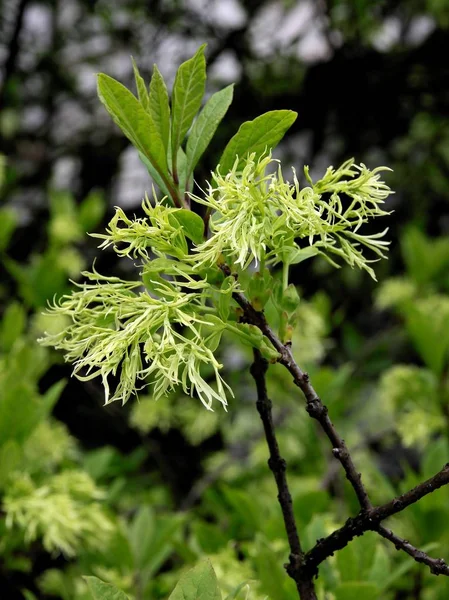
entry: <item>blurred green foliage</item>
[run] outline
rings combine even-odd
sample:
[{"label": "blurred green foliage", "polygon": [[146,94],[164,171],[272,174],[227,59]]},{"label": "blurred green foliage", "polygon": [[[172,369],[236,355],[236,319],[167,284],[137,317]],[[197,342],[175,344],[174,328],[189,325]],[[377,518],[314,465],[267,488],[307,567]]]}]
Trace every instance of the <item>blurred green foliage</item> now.
[{"label": "blurred green foliage", "polygon": [[[88,259],[85,231],[95,231],[108,208],[101,194],[93,192],[76,202],[70,193],[49,187],[58,120],[55,109],[72,102],[78,110],[68,111],[69,142],[56,144],[57,151],[80,160],[81,190],[91,190],[92,179],[110,190],[124,146],[92,112],[89,123],[78,131],[71,119],[92,100],[80,89],[78,68],[105,69],[86,42],[92,27],[108,39],[103,61],[114,60],[124,47],[136,57],[162,53],[153,30],[144,30],[147,3],[132,2],[126,11],[100,3],[80,2],[75,24],[64,30],[61,19],[53,18],[51,44],[33,60],[22,61],[2,90],[5,107],[0,116],[1,148],[8,156],[0,213],[1,308],[0,341],[0,574],[4,598],[88,600],[105,591],[100,580],[117,586],[132,600],[167,598],[183,575],[209,556],[223,597],[251,600],[294,598],[296,593],[283,570],[288,551],[274,484],[266,465],[267,453],[255,407],[254,384],[246,373],[252,357],[229,337],[222,358],[236,396],[227,413],[201,411],[187,396],[175,394],[157,402],[147,394],[107,422],[134,433],[139,444],[123,453],[98,434],[98,447],[82,443],[80,433],[54,416],[57,407],[80,402],[78,387],[64,399],[67,384],[60,356],[36,345],[35,339],[51,326],[41,311],[49,300],[69,290],[68,278],[75,278]],[[254,16],[265,3],[242,2],[250,17],[241,30],[213,29],[207,16],[184,12],[180,2],[152,3],[151,23],[174,32],[182,52],[193,31],[202,39],[213,38],[215,59],[223,49],[240,60],[242,75],[231,116],[236,129],[255,104],[268,111],[274,105],[298,109],[297,128],[284,150],[297,163],[299,154],[313,165],[329,155],[336,164],[342,155],[394,166],[389,184],[398,191],[391,261],[380,268],[374,303],[371,289],[361,274],[347,269],[333,275],[324,262],[295,275],[302,306],[293,341],[298,362],[306,368],[353,453],[375,502],[385,501],[435,473],[448,459],[449,428],[448,365],[449,244],[447,237],[448,175],[447,60],[448,3],[444,0],[420,2],[384,2],[333,0],[323,4],[330,59],[309,64],[297,56],[297,38],[265,56],[253,49]],[[295,511],[306,549],[358,510],[351,490],[305,411],[296,389],[279,367],[271,367],[268,384],[274,404],[281,448],[287,460]],[[366,534],[320,567],[319,600],[396,599],[448,600],[449,584],[445,578],[437,578],[373,534]],[[449,558],[448,490],[442,488],[392,520],[395,531],[434,556]],[[373,43],[386,24],[400,23],[400,30],[387,47],[377,51]],[[180,438],[193,450],[173,473],[169,455]],[[421,17],[430,18],[431,32],[422,42],[406,37]],[[194,470],[193,482],[181,500],[172,480],[188,469]],[[87,55],[69,65],[64,41],[85,46]],[[45,118],[33,128],[23,114],[38,101]],[[296,2],[281,2],[287,21]],[[40,192],[46,217],[31,200]],[[103,393],[88,389],[90,403],[95,404]],[[218,131],[217,148],[231,131]],[[305,32],[317,30],[315,24],[306,22]],[[22,36],[30,52],[34,45]],[[44,3],[50,12],[57,4]]]},{"label": "blurred green foliage", "polygon": [[[48,288],[23,284],[23,272],[34,281],[44,259],[52,294],[61,274],[61,263],[48,259],[56,249],[63,256],[73,249],[83,223],[82,210],[76,210],[68,194],[52,194],[47,254],[10,273],[18,279],[19,298],[6,306],[0,328],[0,484],[2,491],[1,558],[9,572],[23,575],[28,598],[90,599],[90,592],[81,575],[92,575],[123,590],[130,600],[167,598],[182,573],[206,556],[211,560],[223,597],[282,600],[296,597],[296,589],[282,569],[288,550],[272,477],[266,466],[267,453],[254,406],[254,392],[248,372],[252,351],[227,338],[224,361],[233,358],[228,377],[237,394],[227,413],[200,410],[195,402],[178,393],[156,402],[148,395],[133,403],[129,423],[142,437],[142,446],[127,457],[110,446],[87,452],[51,413],[66,383],[63,379],[42,392],[38,382],[59,357],[36,344],[35,338],[48,325],[40,313]],[[449,361],[447,271],[449,252],[446,239],[429,239],[416,227],[405,228],[401,240],[405,269],[403,276],[385,280],[378,288],[376,302],[379,311],[393,315],[391,341],[413,350],[409,362],[391,360],[376,384],[355,361],[348,360],[335,367],[323,363],[331,347],[327,336],[332,324],[331,300],[322,293],[301,301],[294,341],[299,360],[308,370],[361,467],[368,488],[379,503],[432,475],[448,459],[448,390],[447,369]],[[306,549],[341,523],[356,509],[355,501],[306,412],[294,386],[278,366],[269,369],[268,388],[274,402],[282,451],[288,462],[295,511]],[[449,588],[444,580],[430,576],[408,557],[396,552],[375,534],[365,534],[323,565],[317,585],[320,599],[347,600],[353,598],[392,599],[421,580],[428,599],[443,599]],[[221,449],[203,457],[203,474],[186,497],[181,511],[175,508],[168,488],[159,478],[142,472],[143,461],[151,449],[144,441],[153,430],[167,431],[179,429],[193,447],[219,436]],[[418,546],[442,555],[449,539],[446,523],[449,490],[441,489],[395,518],[394,529]],[[396,461],[399,470],[394,476],[383,467],[386,457],[402,448],[418,451],[417,460],[411,462],[401,450]],[[32,556],[37,552],[49,554],[48,566],[34,579]],[[376,360],[376,344],[367,352],[363,338],[351,341],[352,353],[369,352],[364,361]],[[428,260],[424,274],[418,265]]]}]

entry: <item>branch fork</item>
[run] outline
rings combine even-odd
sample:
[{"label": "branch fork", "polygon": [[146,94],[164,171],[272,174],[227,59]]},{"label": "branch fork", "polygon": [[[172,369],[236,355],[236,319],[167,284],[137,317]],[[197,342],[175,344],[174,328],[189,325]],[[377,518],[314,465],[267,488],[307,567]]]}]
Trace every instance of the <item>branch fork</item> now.
[{"label": "branch fork", "polygon": [[[270,455],[268,464],[273,473],[278,489],[278,500],[281,507],[290,548],[289,562],[285,566],[287,573],[295,582],[301,600],[317,600],[314,585],[314,579],[318,574],[319,565],[337,551],[345,547],[354,537],[363,535],[367,531],[374,531],[392,543],[396,549],[404,551],[417,562],[428,566],[432,574],[449,576],[449,565],[441,558],[433,558],[398,536],[382,524],[385,519],[402,511],[410,505],[443,486],[449,483],[449,462],[437,474],[405,493],[382,505],[373,506],[362,480],[361,473],[357,470],[344,440],[340,437],[328,415],[328,410],[312,387],[308,373],[302,371],[295,361],[289,344],[283,344],[270,327],[263,312],[256,310],[242,293],[236,292],[232,295],[243,311],[243,317],[246,322],[257,326],[270,341],[279,354],[278,362],[285,366],[293,377],[293,381],[302,391],[306,400],[306,409],[309,415],[318,422],[331,443],[333,456],[339,460],[356,495],[360,506],[360,512],[354,517],[348,518],[344,525],[326,537],[318,540],[313,548],[305,553],[302,548],[293,511],[292,499],[288,486],[286,474],[286,462],[282,457],[278,446],[272,414],[272,401],[268,398],[265,379],[268,363],[258,350],[254,350],[254,361],[251,367],[251,373],[255,381],[257,390],[257,408],[263,424]],[[226,275],[232,274],[229,268],[225,264],[222,268]]]}]

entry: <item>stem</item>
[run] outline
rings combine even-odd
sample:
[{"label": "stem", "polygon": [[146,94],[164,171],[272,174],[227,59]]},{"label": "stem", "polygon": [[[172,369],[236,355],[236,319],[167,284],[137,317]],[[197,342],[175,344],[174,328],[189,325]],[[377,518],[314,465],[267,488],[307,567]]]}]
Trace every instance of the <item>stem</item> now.
[{"label": "stem", "polygon": [[268,368],[268,362],[263,358],[258,350],[254,349],[254,361],[251,367],[250,371],[255,381],[257,390],[257,401],[256,406],[263,424],[266,439],[270,455],[268,465],[274,476],[278,491],[278,500],[281,507],[285,527],[290,547],[289,562],[286,566],[286,571],[295,581],[298,591],[301,600],[316,600],[316,596],[312,577],[302,577],[301,569],[304,563],[304,553],[302,549],[297,529],[293,508],[292,498],[289,489],[286,474],[286,461],[281,456],[276,436],[272,413],[272,403],[267,394],[265,375]]},{"label": "stem", "polygon": [[191,207],[187,204],[184,198],[179,197],[179,190],[175,187],[172,186],[169,179],[164,172],[158,169],[157,170],[168,190],[175,206],[178,208],[184,208],[188,209]]},{"label": "stem", "polygon": [[434,559],[430,557],[424,552],[416,548],[406,540],[396,535],[389,529],[381,525],[380,524],[376,531],[385,538],[392,542],[395,546],[397,550],[402,550],[411,556],[417,562],[427,565],[430,569],[431,573],[438,575],[439,574],[449,575],[449,568],[446,564],[443,559]]},{"label": "stem", "polygon": [[[431,478],[423,482],[414,488],[382,505],[365,510],[361,510],[356,517],[348,519],[344,525],[325,538],[318,540],[316,544],[305,556],[305,569],[316,574],[319,565],[338,550],[344,548],[354,537],[359,536],[368,531],[375,531],[415,558],[419,562],[423,562],[432,567],[432,572],[438,574],[449,575],[449,568],[443,559],[432,559],[412,546],[406,541],[396,536],[389,530],[379,525],[382,521],[402,511],[412,504],[443,486],[449,483],[449,463],[443,469]],[[427,556],[426,562],[417,558]],[[420,554],[413,555],[410,549],[414,550]]]},{"label": "stem", "polygon": [[[311,385],[308,374],[302,371],[295,361],[289,344],[283,344],[270,327],[263,312],[257,311],[241,292],[234,292],[233,297],[242,309],[244,322],[255,325],[267,337],[279,354],[277,362],[285,366],[293,377],[294,382],[302,391],[306,400],[306,409],[310,416],[318,421],[333,446],[332,454],[339,460],[358,499],[361,509],[355,517],[347,519],[345,524],[325,538],[317,540],[315,546],[302,557],[293,569],[292,558],[287,570],[289,574],[296,582],[301,598],[314,598],[313,594],[313,577],[317,576],[319,565],[338,550],[344,548],[354,537],[362,535],[367,531],[374,531],[414,558],[418,562],[426,564],[434,574],[449,575],[449,567],[443,559],[433,559],[426,554],[381,525],[382,521],[395,514],[399,513],[412,504],[443,486],[449,484],[449,462],[444,466],[440,472],[403,494],[380,506],[373,507],[360,475],[357,471],[344,441],[339,435],[329,418],[327,409]],[[260,367],[252,365],[252,372],[258,386],[258,403],[266,397],[266,390],[264,379],[266,368],[261,379]],[[228,276],[232,273],[227,265],[221,265],[223,272]],[[301,588],[302,583],[309,587]],[[281,503],[281,493],[278,499]],[[269,409],[271,415],[271,403]]]},{"label": "stem", "polygon": [[[366,509],[372,506],[361,480],[361,476],[354,464],[344,441],[337,432],[328,415],[328,410],[319,397],[310,382],[308,374],[302,371],[295,361],[289,344],[284,345],[275,334],[268,324],[263,313],[256,310],[242,293],[235,292],[233,296],[244,312],[246,321],[257,326],[270,341],[279,354],[278,362],[286,367],[293,377],[294,382],[302,391],[306,399],[306,409],[310,416],[318,421],[332,444],[334,456],[340,461],[346,473],[347,478],[351,484],[357,496],[361,508]],[[229,270],[226,264],[222,269]]]},{"label": "stem", "polygon": [[283,284],[283,290],[286,290],[288,286],[289,274],[289,266],[287,263],[283,262],[282,268]]}]

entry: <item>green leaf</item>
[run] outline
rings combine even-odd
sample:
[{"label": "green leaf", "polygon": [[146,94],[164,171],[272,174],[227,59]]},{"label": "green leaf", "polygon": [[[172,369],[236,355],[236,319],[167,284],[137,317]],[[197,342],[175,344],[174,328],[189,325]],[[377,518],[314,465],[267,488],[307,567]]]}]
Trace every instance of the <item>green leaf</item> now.
[{"label": "green leaf", "polygon": [[83,233],[91,231],[99,225],[105,213],[106,205],[103,194],[98,190],[92,190],[81,203],[79,207],[79,212],[78,219],[83,232]]},{"label": "green leaf", "polygon": [[184,150],[180,147],[178,150],[177,162],[178,182],[179,195],[184,195],[187,187],[188,186],[190,192],[192,186],[191,185],[192,181],[188,182],[187,179],[187,163],[186,156]]},{"label": "green leaf", "polygon": [[135,560],[136,566],[140,569],[144,566],[148,558],[151,554],[152,546],[156,524],[155,516],[153,510],[148,506],[142,506],[139,510],[134,518],[129,531],[129,540]]},{"label": "green leaf", "polygon": [[441,375],[447,362],[449,351],[449,313],[445,304],[446,298],[442,296],[430,297],[431,302],[424,301],[408,307],[406,313],[406,329],[417,351],[428,368],[439,378]]},{"label": "green leaf", "polygon": [[174,215],[179,224],[183,229],[186,236],[196,244],[200,244],[204,239],[204,223],[201,217],[192,211],[183,209],[179,209]]},{"label": "green leaf", "polygon": [[6,484],[11,473],[19,467],[22,456],[22,450],[20,445],[15,440],[8,440],[6,443],[0,446],[0,489],[3,489]]},{"label": "green leaf", "polygon": [[8,245],[12,235],[16,227],[18,219],[16,213],[12,209],[8,208],[2,208],[0,211],[0,252],[6,249]]},{"label": "green leaf", "polygon": [[147,111],[149,110],[149,98],[145,83],[139,72],[138,68],[135,62],[133,57],[131,57],[133,68],[136,85],[139,100],[143,108]]},{"label": "green leaf", "polygon": [[129,540],[136,566],[141,572],[141,578],[143,582],[152,576],[151,575],[157,571],[173,550],[174,544],[174,539],[181,526],[182,518],[178,515],[163,516],[159,515],[157,517],[150,506],[143,506],[138,511],[129,529]]},{"label": "green leaf", "polygon": [[233,325],[229,325],[228,330],[233,333],[236,334],[243,343],[255,348],[260,349],[263,339],[263,334],[257,326],[251,324],[243,323],[236,323]]},{"label": "green leaf", "polygon": [[383,544],[377,544],[371,566],[368,573],[367,581],[377,585],[381,588],[386,578],[390,575],[391,569],[391,560]]},{"label": "green leaf", "polygon": [[209,554],[217,553],[228,544],[229,538],[227,534],[215,524],[209,523],[203,520],[197,520],[190,524],[191,530],[196,542],[204,553]]},{"label": "green leaf", "polygon": [[267,150],[271,150],[278,144],[297,117],[297,113],[289,110],[277,110],[268,112],[258,117],[252,121],[248,121],[242,124],[237,132],[231,139],[227,145],[222,155],[219,163],[221,173],[225,174],[230,171],[233,166],[237,156],[239,157],[239,169],[242,164],[246,156],[250,153],[256,153],[256,159],[260,156]]},{"label": "green leaf", "polygon": [[300,298],[297,289],[293,284],[289,284],[285,290],[283,287],[282,281],[276,280],[272,288],[272,294],[271,298],[274,305],[280,312],[285,311],[289,315],[296,311],[300,303]]},{"label": "green leaf", "polygon": [[410,226],[404,232],[401,237],[401,249],[408,272],[413,280],[420,285],[424,285],[431,282],[438,283],[448,270],[449,262],[449,240],[445,237],[433,239],[427,238],[426,235],[414,226]]},{"label": "green leaf", "polygon": [[221,600],[222,596],[218,586],[218,582],[210,560],[205,560],[182,576],[168,600]]},{"label": "green leaf", "polygon": [[166,184],[163,179],[153,165],[143,153],[139,152],[139,157],[141,161],[145,166],[150,176],[158,187],[165,197],[169,199],[171,206],[173,203],[170,192]]},{"label": "green leaf", "polygon": [[286,249],[283,253],[283,262],[284,262],[290,265],[297,264],[317,255],[320,254],[320,250],[313,246],[309,246],[304,248],[294,248],[294,247]]},{"label": "green leaf", "polygon": [[194,124],[190,133],[186,147],[187,163],[187,178],[191,175],[200,158],[209,144],[217,128],[227,111],[232,101],[233,93],[233,84],[212,95],[202,110]]},{"label": "green leaf", "polygon": [[234,282],[233,276],[227,276],[223,281],[221,285],[221,292],[218,297],[218,313],[223,322],[227,322],[229,315],[230,311],[230,307],[232,299],[232,293],[230,290]]},{"label": "green leaf", "polygon": [[335,591],[335,600],[379,600],[381,591],[375,584],[364,582],[346,582],[337,587]]},{"label": "green leaf", "polygon": [[170,119],[170,111],[168,94],[165,82],[162,75],[155,64],[154,66],[152,78],[151,79],[149,89],[149,111],[155,125],[158,130],[164,146],[166,154],[167,154],[169,147]]},{"label": "green leaf", "polygon": [[250,588],[249,583],[246,581],[242,583],[237,587],[227,596],[225,600],[235,600],[239,599],[244,600],[248,600],[249,596]]},{"label": "green leaf", "polygon": [[175,79],[172,96],[172,117],[171,140],[172,154],[174,161],[177,156],[177,152],[192,123],[195,116],[200,108],[205,89],[206,73],[206,67],[204,54],[205,44],[202,44],[193,57],[181,65],[178,70]]},{"label": "green leaf", "polygon": [[122,591],[113,585],[104,582],[96,577],[92,576],[83,577],[87,584],[93,600],[129,600],[128,596]]},{"label": "green leaf", "polygon": [[261,535],[257,535],[255,539],[255,554],[253,559],[256,571],[261,584],[261,587],[271,600],[288,600],[297,597],[297,592],[295,595],[295,586],[292,579],[287,576],[282,566],[282,557],[277,554]]},{"label": "green leaf", "polygon": [[0,345],[5,352],[11,349],[15,341],[23,332],[26,326],[26,313],[24,308],[19,302],[12,302],[5,310],[2,321],[0,323]]},{"label": "green leaf", "polygon": [[133,94],[119,82],[104,74],[98,74],[98,96],[116,123],[122,130],[139,152],[146,156],[158,172],[163,176],[167,176],[168,168],[166,153],[163,141],[153,120]]},{"label": "green leaf", "polygon": [[361,577],[361,568],[359,556],[354,544],[349,544],[339,551],[336,556],[336,560],[341,582],[356,581]]}]

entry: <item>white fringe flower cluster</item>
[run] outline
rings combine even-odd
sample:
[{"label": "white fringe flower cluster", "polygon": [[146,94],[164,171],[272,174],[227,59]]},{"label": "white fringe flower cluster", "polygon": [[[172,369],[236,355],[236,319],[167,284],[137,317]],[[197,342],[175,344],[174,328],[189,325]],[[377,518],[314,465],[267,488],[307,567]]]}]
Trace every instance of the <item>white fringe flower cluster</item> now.
[{"label": "white fringe flower cluster", "polygon": [[[322,179],[313,184],[306,167],[305,175],[308,185],[301,189],[294,171],[292,184],[284,180],[280,165],[274,173],[266,173],[273,161],[270,154],[257,159],[254,154],[248,157],[242,170],[238,170],[238,159],[231,171],[223,176],[217,168],[204,197],[191,196],[196,202],[205,205],[209,219],[210,236],[205,239],[202,219],[187,210],[169,207],[157,201],[152,205],[146,197],[143,203],[144,218],[129,218],[119,207],[104,234],[96,234],[102,241],[101,248],[112,246],[119,255],[141,260],[141,280],[125,281],[116,277],[104,277],[95,271],[82,273],[86,280],[71,295],[63,296],[53,307],[51,313],[68,316],[71,324],[59,333],[46,336],[41,342],[64,351],[66,360],[74,363],[74,374],[83,380],[101,377],[105,391],[106,403],[117,400],[125,401],[151,381],[154,395],[157,399],[180,385],[185,393],[197,396],[209,410],[216,399],[226,407],[228,389],[219,372],[222,366],[213,354],[225,329],[238,334],[251,343],[251,331],[228,319],[232,295],[241,283],[232,277],[225,279],[219,265],[225,264],[240,273],[255,262],[262,273],[266,266],[282,263],[288,279],[288,266],[320,253],[336,266],[334,257],[366,270],[374,278],[374,273],[362,251],[367,249],[382,258],[389,243],[382,238],[386,232],[367,234],[361,228],[368,220],[389,214],[381,208],[391,190],[380,179],[381,167],[372,171],[350,160],[337,169],[330,167]],[[120,377],[114,393],[110,393],[111,377]]]},{"label": "white fringe flower cluster", "polygon": [[[361,226],[370,219],[389,214],[380,207],[392,192],[388,186],[380,180],[380,173],[389,168],[379,167],[371,171],[364,165],[355,165],[352,158],[337,169],[328,168],[323,178],[313,184],[306,166],[304,175],[310,185],[301,189],[295,172],[293,170],[293,184],[284,181],[280,165],[275,173],[266,174],[269,163],[276,163],[269,154],[256,161],[254,153],[248,159],[242,171],[237,171],[238,159],[231,171],[223,176],[218,168],[213,174],[205,197],[192,196],[195,201],[208,207],[213,213],[210,221],[211,237],[195,249],[197,265],[214,265],[222,255],[245,270],[253,261],[264,264],[295,263],[314,254],[322,254],[335,266],[340,266],[329,257],[329,253],[337,255],[351,266],[364,269],[375,279],[375,274],[369,263],[374,261],[366,258],[362,253],[363,245],[379,257],[383,257],[389,243],[383,239],[387,229],[379,233],[369,235],[360,231]],[[300,242],[307,239],[308,247]]]}]

